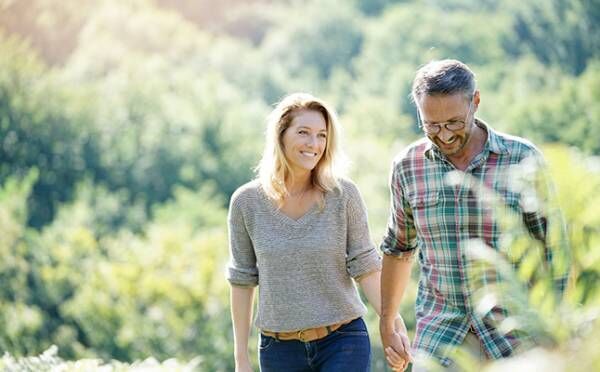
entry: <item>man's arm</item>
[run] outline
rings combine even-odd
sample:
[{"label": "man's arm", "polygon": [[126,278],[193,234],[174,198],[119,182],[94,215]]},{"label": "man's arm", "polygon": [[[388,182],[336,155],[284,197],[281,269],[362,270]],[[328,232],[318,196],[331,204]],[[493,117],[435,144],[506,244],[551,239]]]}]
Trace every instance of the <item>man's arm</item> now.
[{"label": "man's arm", "polygon": [[395,161],[392,167],[390,182],[391,204],[387,230],[380,248],[384,254],[383,259],[381,279],[381,298],[382,304],[380,322],[380,332],[387,361],[394,370],[404,370],[412,359],[410,352],[410,344],[404,323],[401,317],[396,317],[399,305],[410,279],[410,273],[413,259],[417,245],[416,231],[410,206],[404,195],[400,174],[402,165]]},{"label": "man's arm", "polygon": [[380,332],[384,349],[389,364],[394,368],[401,364],[398,357],[404,361],[404,370],[412,358],[410,351],[410,343],[405,326],[401,330],[396,326],[397,312],[403,296],[410,280],[410,276],[413,258],[413,256],[396,257],[389,255],[384,255],[381,277],[381,305]]}]

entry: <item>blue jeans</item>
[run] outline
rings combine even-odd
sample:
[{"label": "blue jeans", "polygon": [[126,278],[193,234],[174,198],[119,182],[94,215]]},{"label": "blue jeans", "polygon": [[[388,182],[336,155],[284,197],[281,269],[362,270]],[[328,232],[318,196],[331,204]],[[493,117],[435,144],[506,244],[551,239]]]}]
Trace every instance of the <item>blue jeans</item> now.
[{"label": "blue jeans", "polygon": [[371,352],[369,338],[366,326],[362,318],[358,318],[336,330],[324,338],[306,343],[298,340],[277,340],[271,337],[260,334],[259,353],[260,372],[312,372],[316,371],[329,372],[369,372]]}]

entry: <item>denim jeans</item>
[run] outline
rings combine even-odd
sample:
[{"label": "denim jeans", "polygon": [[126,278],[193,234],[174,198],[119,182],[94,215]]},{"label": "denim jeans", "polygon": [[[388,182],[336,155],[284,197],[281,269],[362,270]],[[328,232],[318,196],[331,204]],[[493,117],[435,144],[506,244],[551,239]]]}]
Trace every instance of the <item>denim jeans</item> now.
[{"label": "denim jeans", "polygon": [[362,318],[358,318],[336,330],[324,338],[306,343],[298,340],[279,340],[261,334],[259,342],[259,360],[261,372],[311,372],[315,371],[330,372],[362,372],[369,371],[371,353],[369,338],[366,326]]}]

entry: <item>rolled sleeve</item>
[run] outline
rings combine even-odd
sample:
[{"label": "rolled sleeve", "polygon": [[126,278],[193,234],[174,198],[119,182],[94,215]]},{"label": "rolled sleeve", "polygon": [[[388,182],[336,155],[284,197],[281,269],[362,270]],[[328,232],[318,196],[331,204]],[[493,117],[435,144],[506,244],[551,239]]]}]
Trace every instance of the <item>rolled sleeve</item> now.
[{"label": "rolled sleeve", "polygon": [[353,278],[356,278],[372,272],[381,270],[381,259],[371,239],[368,224],[368,220],[366,208],[358,189],[352,183],[348,189],[348,210],[347,214],[348,218],[347,239],[347,257],[346,261],[348,274]]},{"label": "rolled sleeve", "polygon": [[381,258],[377,252],[374,245],[369,249],[352,258],[347,260],[347,268],[349,275],[353,278],[357,278],[366,274],[381,270]]},{"label": "rolled sleeve", "polygon": [[391,200],[390,213],[388,221],[387,229],[379,249],[385,254],[403,259],[407,259],[412,257],[416,254],[417,242],[416,231],[413,220],[411,207],[405,198],[399,178],[397,167],[394,163],[391,174],[390,181]]},{"label": "rolled sleeve", "polygon": [[233,285],[237,286],[252,287],[258,285],[258,270],[256,264],[256,258],[253,246],[245,225],[243,215],[243,207],[240,199],[235,193],[231,200],[228,217],[229,247],[230,259],[227,267],[226,274],[227,280]]}]

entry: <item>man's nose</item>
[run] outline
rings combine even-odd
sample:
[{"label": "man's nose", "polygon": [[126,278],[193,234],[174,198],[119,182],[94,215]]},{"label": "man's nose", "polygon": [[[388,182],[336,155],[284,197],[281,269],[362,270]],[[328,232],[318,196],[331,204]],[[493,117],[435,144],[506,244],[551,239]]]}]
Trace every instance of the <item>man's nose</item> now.
[{"label": "man's nose", "polygon": [[438,136],[442,141],[447,142],[453,138],[454,134],[453,132],[445,128],[445,126],[444,126],[440,128],[440,133],[439,131]]}]

